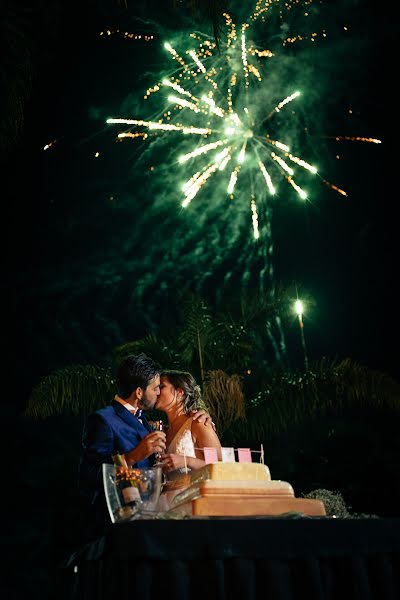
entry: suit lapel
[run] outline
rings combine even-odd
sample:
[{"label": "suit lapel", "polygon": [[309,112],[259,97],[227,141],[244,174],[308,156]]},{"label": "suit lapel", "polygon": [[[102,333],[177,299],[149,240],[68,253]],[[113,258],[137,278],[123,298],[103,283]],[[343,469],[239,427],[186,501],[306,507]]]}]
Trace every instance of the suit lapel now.
[{"label": "suit lapel", "polygon": [[136,429],[139,434],[143,437],[151,430],[147,420],[143,417],[143,424],[119,402],[113,400],[112,405],[117,415],[125,422],[132,427]]},{"label": "suit lapel", "polygon": [[148,421],[143,411],[142,416],[143,426],[148,430],[146,431],[150,432],[152,431]]}]

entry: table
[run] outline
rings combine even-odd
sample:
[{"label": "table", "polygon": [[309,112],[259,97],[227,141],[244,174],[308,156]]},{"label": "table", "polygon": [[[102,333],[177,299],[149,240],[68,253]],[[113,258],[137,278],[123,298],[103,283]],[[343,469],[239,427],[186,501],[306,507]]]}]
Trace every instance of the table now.
[{"label": "table", "polygon": [[400,519],[338,519],[323,517],[278,517],[210,518],[202,517],[178,520],[140,520],[112,525],[106,535],[83,548],[67,559],[60,570],[60,598],[67,600],[114,600],[118,599],[159,600],[234,600],[238,599],[307,600],[400,600]]}]

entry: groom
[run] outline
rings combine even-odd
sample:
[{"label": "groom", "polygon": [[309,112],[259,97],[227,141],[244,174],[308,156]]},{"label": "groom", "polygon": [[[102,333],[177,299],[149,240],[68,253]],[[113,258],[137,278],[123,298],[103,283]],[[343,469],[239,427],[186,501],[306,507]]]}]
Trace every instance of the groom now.
[{"label": "groom", "polygon": [[[83,429],[81,455],[79,465],[79,491],[82,502],[82,519],[85,529],[85,541],[101,536],[111,522],[107,509],[102,478],[102,463],[112,464],[112,454],[117,453],[124,456],[128,466],[149,467],[154,464],[154,454],[165,451],[166,440],[164,431],[152,431],[143,411],[153,409],[160,393],[160,367],[150,358],[143,354],[128,356],[120,365],[117,372],[118,393],[111,404],[87,416]],[[211,418],[205,411],[198,411],[191,416],[207,425],[212,423]]]}]

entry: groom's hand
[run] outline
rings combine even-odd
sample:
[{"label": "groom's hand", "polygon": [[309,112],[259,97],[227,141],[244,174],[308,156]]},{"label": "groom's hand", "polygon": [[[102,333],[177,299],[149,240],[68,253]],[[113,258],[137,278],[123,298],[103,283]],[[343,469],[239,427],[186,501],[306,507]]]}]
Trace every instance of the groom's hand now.
[{"label": "groom's hand", "polygon": [[205,410],[201,409],[190,412],[190,416],[194,419],[192,420],[198,420],[199,423],[203,423],[205,426],[209,426],[210,424],[213,428],[215,432],[216,430],[216,426],[211,417]]},{"label": "groom's hand", "polygon": [[164,432],[160,431],[154,431],[144,437],[135,448],[125,454],[125,458],[129,466],[140,461],[144,460],[155,453],[163,453],[166,448],[166,436]]}]

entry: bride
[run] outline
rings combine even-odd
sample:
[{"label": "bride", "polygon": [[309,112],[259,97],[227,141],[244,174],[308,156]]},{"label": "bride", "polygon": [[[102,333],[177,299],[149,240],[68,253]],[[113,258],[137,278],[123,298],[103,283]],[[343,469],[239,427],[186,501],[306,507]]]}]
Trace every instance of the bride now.
[{"label": "bride", "polygon": [[199,469],[205,465],[203,448],[211,447],[216,449],[218,460],[221,460],[221,444],[213,428],[190,418],[191,411],[205,408],[200,389],[192,375],[188,372],[169,370],[161,373],[160,393],[155,408],[166,413],[168,421],[168,428],[166,432],[166,451],[161,460],[166,479],[162,495],[162,507],[165,511],[173,497],[190,483],[190,471]]}]

